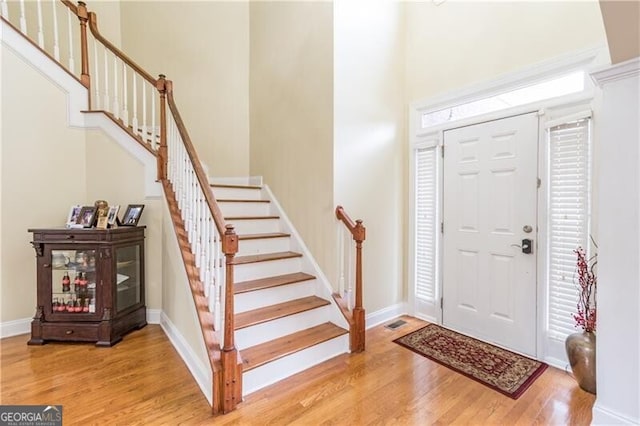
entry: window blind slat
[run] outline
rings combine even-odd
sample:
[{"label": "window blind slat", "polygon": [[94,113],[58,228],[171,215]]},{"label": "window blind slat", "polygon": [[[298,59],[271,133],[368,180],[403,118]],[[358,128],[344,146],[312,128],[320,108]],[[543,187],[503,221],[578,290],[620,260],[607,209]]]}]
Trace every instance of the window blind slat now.
[{"label": "window blind slat", "polygon": [[436,238],[436,218],[437,194],[436,155],[437,146],[416,149],[416,213],[415,248],[416,252],[415,275],[416,282],[415,289],[415,297],[431,302],[435,300],[436,287],[435,278]]},{"label": "window blind slat", "polygon": [[589,164],[590,158],[590,117],[578,119],[570,122],[561,122],[556,120],[547,130],[549,149],[548,227],[549,231],[548,266],[549,297],[548,304],[548,330],[551,335],[562,338],[575,331],[573,316],[578,299],[578,290],[574,282],[576,259],[574,251],[578,246],[587,247],[589,230],[590,174]]}]

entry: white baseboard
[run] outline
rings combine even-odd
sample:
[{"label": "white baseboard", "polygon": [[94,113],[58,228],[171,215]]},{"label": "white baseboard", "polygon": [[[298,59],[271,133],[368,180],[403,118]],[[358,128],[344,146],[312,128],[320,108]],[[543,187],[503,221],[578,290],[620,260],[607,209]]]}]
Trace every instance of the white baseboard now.
[{"label": "white baseboard", "polygon": [[593,414],[592,425],[636,425],[640,424],[640,418],[632,419],[626,416],[604,407],[596,401],[592,412]]},{"label": "white baseboard", "polygon": [[372,313],[366,314],[365,321],[366,325],[366,329],[369,329],[385,322],[396,318],[399,316],[404,315],[408,312],[406,303],[402,302],[382,309]]},{"label": "white baseboard", "polygon": [[31,330],[30,325],[33,318],[24,318],[26,319],[21,319],[4,322],[0,323],[0,338],[5,338],[30,333]]},{"label": "white baseboard", "polygon": [[162,311],[160,317],[160,324],[165,333],[176,350],[183,360],[205,396],[210,404],[212,404],[212,373],[209,367],[202,364],[200,360],[195,357],[189,345],[176,327]]},{"label": "white baseboard", "polygon": [[146,312],[146,317],[147,323],[152,324],[161,324],[161,319],[162,311],[159,309],[147,309]]},{"label": "white baseboard", "polygon": [[569,368],[570,370],[568,363],[563,360],[553,357],[547,356],[542,360],[550,366],[554,367],[563,371],[568,371]]}]

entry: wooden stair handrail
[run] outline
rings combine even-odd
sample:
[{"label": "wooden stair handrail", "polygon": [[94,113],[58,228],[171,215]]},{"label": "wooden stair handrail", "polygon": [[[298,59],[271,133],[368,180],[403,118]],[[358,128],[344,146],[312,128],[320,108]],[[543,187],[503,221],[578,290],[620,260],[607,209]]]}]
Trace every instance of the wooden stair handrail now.
[{"label": "wooden stair handrail", "polygon": [[362,261],[362,244],[366,238],[366,229],[363,225],[363,221],[358,219],[354,222],[344,210],[342,206],[338,205],[335,210],[336,218],[344,223],[351,234],[353,239],[356,243],[355,291],[355,306],[351,312],[348,311],[344,302],[340,296],[334,298],[348,321],[350,326],[350,348],[352,352],[362,352],[365,348],[365,311],[363,307]]},{"label": "wooden stair handrail", "polygon": [[[176,125],[184,142],[185,148],[193,165],[198,181],[202,188],[209,188],[209,181],[203,169],[190,137],[175,103],[173,95],[173,82],[170,80],[166,80],[166,87],[167,103],[176,123]],[[212,192],[204,190],[204,195],[209,207],[217,229],[220,235],[224,237],[226,230],[226,224],[222,213]],[[223,251],[226,252],[223,246]]]}]

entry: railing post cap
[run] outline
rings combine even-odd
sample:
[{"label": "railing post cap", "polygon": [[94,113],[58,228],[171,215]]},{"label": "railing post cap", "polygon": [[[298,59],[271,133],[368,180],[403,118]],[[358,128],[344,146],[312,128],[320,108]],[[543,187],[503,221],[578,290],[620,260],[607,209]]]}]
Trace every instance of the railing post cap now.
[{"label": "railing post cap", "polygon": [[165,79],[166,77],[166,75],[164,74],[159,74],[159,78],[161,79]]},{"label": "railing post cap", "polygon": [[78,1],[78,5],[82,6],[86,6],[86,3],[83,1]]}]

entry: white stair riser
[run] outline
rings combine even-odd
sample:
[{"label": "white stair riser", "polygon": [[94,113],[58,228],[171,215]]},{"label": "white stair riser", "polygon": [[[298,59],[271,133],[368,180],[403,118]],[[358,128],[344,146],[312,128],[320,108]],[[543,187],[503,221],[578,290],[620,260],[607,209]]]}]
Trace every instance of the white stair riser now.
[{"label": "white stair riser", "polygon": [[232,199],[253,200],[257,200],[262,199],[262,193],[260,189],[248,188],[234,188],[212,187],[213,192],[216,199]]},{"label": "white stair riser", "polygon": [[329,315],[330,305],[327,305],[296,314],[237,330],[235,333],[236,348],[243,349],[300,331],[325,323]]},{"label": "white stair riser", "polygon": [[243,373],[243,396],[247,395],[260,389],[320,363],[341,354],[348,352],[349,339],[347,334],[346,334],[322,343],[266,364],[262,366]]},{"label": "white stair riser", "polygon": [[238,313],[256,309],[271,305],[309,296],[315,295],[315,279],[306,281],[258,290],[244,293],[236,294],[234,304],[235,312]]},{"label": "white stair riser", "polygon": [[270,203],[250,202],[218,202],[224,217],[235,216],[259,216],[270,215]]},{"label": "white stair riser", "polygon": [[300,272],[301,265],[300,258],[286,258],[288,259],[283,259],[246,264],[236,265],[234,269],[234,281],[239,282],[293,273]]},{"label": "white stair riser", "polygon": [[226,220],[226,224],[233,224],[237,234],[241,235],[244,234],[271,233],[276,232],[281,232],[280,224],[278,219],[259,219],[253,220]]},{"label": "white stair riser", "polygon": [[238,246],[239,250],[237,254],[239,256],[261,254],[290,251],[290,237],[279,237],[277,238],[254,239],[246,240],[240,240]]}]

